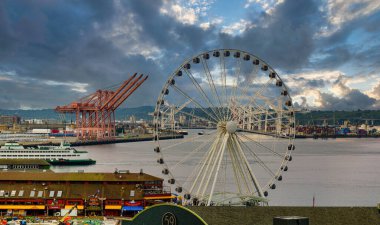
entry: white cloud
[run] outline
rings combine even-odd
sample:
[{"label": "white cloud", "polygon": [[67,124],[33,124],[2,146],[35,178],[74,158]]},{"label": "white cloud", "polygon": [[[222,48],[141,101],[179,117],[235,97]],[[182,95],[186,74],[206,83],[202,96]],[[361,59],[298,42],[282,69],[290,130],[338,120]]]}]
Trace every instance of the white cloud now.
[{"label": "white cloud", "polygon": [[264,11],[268,14],[272,14],[272,13],[275,9],[277,5],[278,5],[285,1],[283,0],[247,0],[245,6],[243,7],[247,8],[254,4],[256,4],[260,6],[263,10]]},{"label": "white cloud", "polygon": [[16,71],[0,71],[0,81],[12,81],[10,82],[21,84],[28,85],[32,83],[40,83],[51,86],[67,86],[71,88],[69,89],[78,92],[83,93],[87,92],[88,83],[70,82],[63,82],[51,80],[42,80],[35,78],[19,76]]},{"label": "white cloud", "polygon": [[81,93],[83,93],[87,92],[87,88],[89,84],[88,83],[70,82],[62,82],[50,80],[47,80],[42,83],[45,83],[46,85],[53,86],[66,86],[70,87],[71,90]]},{"label": "white cloud", "polygon": [[[289,74],[281,76],[282,78],[285,82],[287,86],[294,90],[304,89],[306,88],[310,89],[311,87],[311,83],[315,85],[311,88],[317,88],[318,83],[323,84],[323,86],[327,85],[331,85],[331,83],[337,80],[342,73],[342,72],[337,70],[331,71],[327,71],[323,70],[325,71],[319,71],[305,72],[294,74]],[[324,88],[322,87],[318,87],[319,88]]]},{"label": "white cloud", "polygon": [[227,26],[222,26],[221,32],[227,34],[234,36],[242,34],[245,30],[249,29],[255,26],[252,22],[247,20],[241,19],[240,20],[240,21]]},{"label": "white cloud", "polygon": [[204,30],[208,30],[211,26],[215,26],[220,24],[224,21],[223,20],[222,18],[215,18],[217,19],[213,19],[212,21],[201,23],[199,26]]},{"label": "white cloud", "polygon": [[380,78],[377,82],[376,84],[374,81],[374,86],[368,91],[365,93],[369,96],[373,98],[376,98],[379,102],[380,100]]},{"label": "white cloud", "polygon": [[13,80],[16,75],[17,77],[17,73],[14,71],[0,71],[0,82],[1,80],[4,81],[9,81]]},{"label": "white cloud", "polygon": [[327,80],[336,79],[340,76],[342,72],[337,70],[332,71],[328,71],[324,70],[322,71],[304,72],[305,73],[292,74],[286,75],[290,78],[301,78],[312,79],[323,79]]},{"label": "white cloud", "polygon": [[347,79],[342,75],[340,75],[336,81],[334,83],[331,88],[332,94],[339,97],[344,96],[351,92],[352,90],[351,88],[347,86]]},{"label": "white cloud", "polygon": [[[213,1],[201,0],[192,0],[188,1],[180,0],[164,0],[163,5],[160,9],[160,13],[171,17],[179,22],[183,24],[193,25],[199,21],[200,16],[206,16],[208,11],[210,7],[213,3]],[[202,25],[205,26],[207,25]]]},{"label": "white cloud", "polygon": [[321,92],[319,90],[313,89],[308,89],[304,90],[300,93],[293,96],[292,95],[292,100],[303,108],[308,108],[306,109],[313,108],[317,108],[322,106],[323,105],[323,101],[321,96]]},{"label": "white cloud", "polygon": [[[317,71],[294,74],[290,74],[282,76],[285,83],[290,89],[290,92],[293,93],[292,98],[299,105],[307,106],[314,108],[330,109],[335,107],[338,105],[346,109],[358,99],[362,100],[364,102],[357,102],[352,107],[360,106],[364,108],[376,107],[376,105],[371,105],[374,98],[379,102],[380,98],[380,79],[375,74],[369,75],[364,75],[348,76],[344,73],[337,70],[331,71]],[[369,84],[372,84],[372,88],[370,91],[366,91]]]},{"label": "white cloud", "polygon": [[[143,32],[143,28],[139,24],[135,22],[135,17],[133,13],[126,10],[119,0],[114,0],[115,13],[116,11],[115,19],[111,27],[106,28],[101,35],[106,39],[110,41],[119,48],[124,50],[125,55],[142,55],[146,58],[152,58],[159,57],[160,48],[152,43],[147,41],[145,41],[140,37],[144,35]],[[93,25],[95,29],[99,29],[99,25],[95,22]]]},{"label": "white cloud", "polygon": [[323,26],[317,36],[328,36],[340,29],[341,26],[345,23],[355,19],[361,17],[368,15],[380,9],[380,0],[328,0],[325,7],[320,8],[327,12],[328,18],[330,26]]},{"label": "white cloud", "polygon": [[198,16],[196,14],[194,9],[190,8],[186,8],[181,6],[177,4],[173,4],[168,10],[162,10],[161,8],[161,13],[169,15],[173,15],[177,20],[184,24],[188,24],[192,25],[198,20]]}]

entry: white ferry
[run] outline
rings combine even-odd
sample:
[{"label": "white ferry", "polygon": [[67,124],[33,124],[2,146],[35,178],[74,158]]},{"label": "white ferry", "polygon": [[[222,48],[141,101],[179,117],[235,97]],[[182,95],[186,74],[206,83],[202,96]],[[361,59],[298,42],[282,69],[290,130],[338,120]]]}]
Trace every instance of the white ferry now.
[{"label": "white ferry", "polygon": [[39,146],[36,148],[25,148],[17,142],[8,142],[0,147],[0,158],[11,159],[44,159],[49,163],[53,165],[87,165],[94,164],[97,162],[87,157],[87,151],[80,151],[70,146],[70,144],[66,142],[61,142],[60,146]]}]

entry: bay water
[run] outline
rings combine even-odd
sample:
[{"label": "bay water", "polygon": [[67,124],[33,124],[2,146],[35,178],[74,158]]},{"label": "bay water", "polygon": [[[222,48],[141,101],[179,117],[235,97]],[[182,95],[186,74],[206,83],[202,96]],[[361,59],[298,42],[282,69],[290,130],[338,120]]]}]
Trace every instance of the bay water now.
[{"label": "bay water", "polygon": [[[295,139],[296,149],[293,153],[293,159],[289,165],[289,170],[283,174],[283,180],[276,183],[277,189],[269,191],[269,205],[278,206],[312,206],[314,198],[315,206],[374,206],[380,202],[380,139],[372,138],[343,138],[339,139]],[[146,173],[162,178],[161,166],[156,163],[156,155],[153,151],[154,145],[153,141],[137,142],[90,146],[77,147],[78,150],[88,150],[89,157],[97,161],[96,165],[84,166],[55,166],[51,168],[56,172],[76,172],[81,169],[87,172],[112,172],[116,170],[128,170],[132,172],[139,172],[141,168]]]}]

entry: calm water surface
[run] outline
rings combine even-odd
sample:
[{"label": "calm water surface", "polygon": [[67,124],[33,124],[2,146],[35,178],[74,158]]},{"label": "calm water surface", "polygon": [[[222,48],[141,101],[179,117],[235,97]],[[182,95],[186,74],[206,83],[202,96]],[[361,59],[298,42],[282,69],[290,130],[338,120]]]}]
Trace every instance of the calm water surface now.
[{"label": "calm water surface", "polygon": [[[296,149],[293,153],[293,159],[290,163],[288,171],[283,174],[283,181],[276,183],[278,189],[269,191],[270,205],[287,206],[311,206],[315,195],[316,206],[373,206],[380,202],[380,139],[367,139],[353,138],[351,139],[329,139],[325,140],[301,139],[296,140]],[[116,168],[120,170],[129,170],[137,173],[141,168],[147,173],[161,177],[161,166],[156,163],[156,156],[153,150],[154,146],[153,142],[136,142],[93,146],[77,147],[81,150],[87,150],[91,158],[97,160],[97,164],[89,166],[65,167],[56,166],[51,168],[57,172],[62,172],[82,170],[89,172],[113,172]]]}]

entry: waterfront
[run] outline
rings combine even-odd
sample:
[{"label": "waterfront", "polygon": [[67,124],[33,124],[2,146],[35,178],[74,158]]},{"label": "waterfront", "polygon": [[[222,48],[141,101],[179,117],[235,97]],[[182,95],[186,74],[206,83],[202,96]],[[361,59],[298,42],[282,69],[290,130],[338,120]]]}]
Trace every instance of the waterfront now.
[{"label": "waterfront", "polygon": [[[293,154],[294,159],[289,166],[289,170],[283,176],[283,181],[277,183],[278,189],[270,191],[270,205],[277,206],[312,206],[313,195],[317,206],[375,206],[380,200],[380,178],[377,174],[380,170],[380,163],[379,139],[329,139],[325,140],[301,139],[296,140],[296,149]],[[57,172],[84,170],[86,172],[112,172],[116,169],[121,170],[129,170],[137,173],[141,168],[147,173],[161,177],[161,168],[156,162],[156,156],[153,151],[154,146],[152,142],[135,142],[133,143],[123,143],[104,145],[76,147],[80,150],[85,150],[89,152],[89,156],[97,161],[97,165],[69,167],[51,167]]]}]

